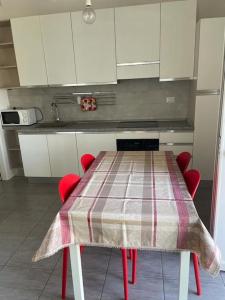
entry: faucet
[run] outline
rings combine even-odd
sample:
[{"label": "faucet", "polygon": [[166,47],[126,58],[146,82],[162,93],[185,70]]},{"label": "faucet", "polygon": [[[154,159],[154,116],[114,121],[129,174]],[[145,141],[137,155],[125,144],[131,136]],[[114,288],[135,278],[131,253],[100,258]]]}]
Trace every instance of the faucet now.
[{"label": "faucet", "polygon": [[60,121],[59,111],[58,106],[56,102],[52,102],[51,105],[54,110],[55,114],[55,117],[57,122]]}]

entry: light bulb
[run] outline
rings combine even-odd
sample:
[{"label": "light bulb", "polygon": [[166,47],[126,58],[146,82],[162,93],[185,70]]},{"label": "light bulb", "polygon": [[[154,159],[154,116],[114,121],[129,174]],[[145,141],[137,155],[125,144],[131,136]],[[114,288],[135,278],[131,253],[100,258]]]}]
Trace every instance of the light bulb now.
[{"label": "light bulb", "polygon": [[90,5],[86,5],[86,7],[83,11],[83,19],[85,23],[89,24],[93,24],[95,22],[96,18],[96,14],[94,10]]}]

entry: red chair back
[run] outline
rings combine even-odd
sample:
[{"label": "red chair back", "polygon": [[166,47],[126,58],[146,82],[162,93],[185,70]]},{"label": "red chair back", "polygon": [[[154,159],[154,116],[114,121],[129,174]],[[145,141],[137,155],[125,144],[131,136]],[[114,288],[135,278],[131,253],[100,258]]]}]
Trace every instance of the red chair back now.
[{"label": "red chair back", "polygon": [[69,174],[67,175],[66,175],[60,180],[58,188],[59,188],[59,192],[62,203],[63,203],[66,201],[73,190],[77,185],[80,181],[81,177],[75,174]]},{"label": "red chair back", "polygon": [[84,154],[81,158],[81,164],[84,171],[85,173],[88,170],[92,163],[95,159],[95,157],[91,154]]},{"label": "red chair back", "polygon": [[194,200],[195,195],[200,182],[201,176],[199,171],[197,170],[189,170],[183,174],[189,193],[190,193],[193,200]]},{"label": "red chair back", "polygon": [[186,171],[192,157],[192,155],[188,152],[184,152],[180,153],[177,157],[176,160],[181,171],[183,174]]}]

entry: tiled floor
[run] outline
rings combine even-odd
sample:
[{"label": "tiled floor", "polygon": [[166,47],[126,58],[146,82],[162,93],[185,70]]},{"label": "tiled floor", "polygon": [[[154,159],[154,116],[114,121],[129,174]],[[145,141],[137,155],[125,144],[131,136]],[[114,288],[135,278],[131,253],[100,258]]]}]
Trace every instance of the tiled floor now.
[{"label": "tiled floor", "polygon": [[[28,184],[24,178],[16,178],[8,182],[0,182],[0,300],[55,300],[60,299],[61,279],[61,259],[60,254],[38,263],[31,263],[32,255],[39,246],[49,226],[60,206],[60,202],[58,198],[56,184]],[[138,271],[138,280],[135,286],[129,285],[130,300],[177,300],[178,286],[179,256],[175,254],[155,252],[139,252]],[[123,289],[121,259],[120,252],[115,249],[86,248],[82,258],[85,292],[85,300],[123,300]],[[203,296],[200,298],[196,296],[193,269],[191,264],[189,291],[189,300],[199,299],[206,300],[225,300],[225,272],[215,279],[210,278],[203,270],[202,274]],[[202,188],[198,194],[196,205],[202,200],[209,201],[209,190]],[[73,299],[71,272],[68,277],[68,300]],[[206,218],[209,212],[205,208],[198,213]],[[203,207],[209,207],[208,203]]]}]

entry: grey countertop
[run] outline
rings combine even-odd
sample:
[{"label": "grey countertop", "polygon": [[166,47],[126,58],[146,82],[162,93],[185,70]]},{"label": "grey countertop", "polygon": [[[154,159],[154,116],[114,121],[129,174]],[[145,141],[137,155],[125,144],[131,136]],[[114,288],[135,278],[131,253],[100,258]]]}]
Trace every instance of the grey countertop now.
[{"label": "grey countertop", "polygon": [[180,121],[172,121],[167,120],[163,121],[88,121],[66,122],[55,122],[41,123],[28,126],[2,126],[6,130],[15,130],[19,133],[24,133],[29,134],[36,133],[34,134],[43,133],[47,133],[70,132],[102,132],[135,131],[192,131],[194,130],[193,126],[189,124],[186,120]]}]

